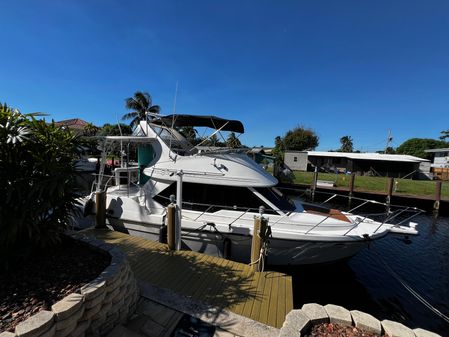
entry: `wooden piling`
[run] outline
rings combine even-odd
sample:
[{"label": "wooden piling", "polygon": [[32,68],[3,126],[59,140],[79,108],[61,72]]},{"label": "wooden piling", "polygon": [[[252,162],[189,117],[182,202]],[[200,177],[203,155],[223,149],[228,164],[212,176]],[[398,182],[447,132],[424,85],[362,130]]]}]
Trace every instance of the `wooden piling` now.
[{"label": "wooden piling", "polygon": [[353,194],[355,182],[355,173],[351,173],[349,183],[349,192],[348,207],[351,208]]},{"label": "wooden piling", "polygon": [[312,201],[314,201],[316,186],[317,188],[318,173],[318,169],[316,166],[314,172],[312,179],[311,186],[311,197]]},{"label": "wooden piling", "polygon": [[262,237],[260,233],[266,233],[268,225],[268,220],[262,216],[258,216],[254,218],[254,225],[252,241],[251,252],[251,266],[254,271],[260,271],[262,270],[261,266],[263,265],[263,261],[260,259],[264,259],[264,256],[261,257],[261,249],[264,242]]},{"label": "wooden piling", "polygon": [[438,211],[440,206],[441,195],[442,185],[442,181],[436,181],[435,188],[435,198],[434,207],[434,211]]},{"label": "wooden piling", "polygon": [[168,246],[170,250],[175,250],[175,234],[176,228],[175,230],[176,212],[176,207],[174,204],[170,204],[167,208],[167,240]]},{"label": "wooden piling", "polygon": [[254,224],[252,241],[251,250],[251,265],[253,270],[257,272],[259,262],[258,260],[260,255],[261,243],[261,239],[259,235],[262,217],[258,216],[254,218]]},{"label": "wooden piling", "polygon": [[95,193],[96,199],[96,223],[95,228],[106,228],[106,191],[98,191]]},{"label": "wooden piling", "polygon": [[391,198],[393,193],[394,179],[393,177],[388,177],[387,194],[386,201],[388,209],[389,208],[391,203]]}]

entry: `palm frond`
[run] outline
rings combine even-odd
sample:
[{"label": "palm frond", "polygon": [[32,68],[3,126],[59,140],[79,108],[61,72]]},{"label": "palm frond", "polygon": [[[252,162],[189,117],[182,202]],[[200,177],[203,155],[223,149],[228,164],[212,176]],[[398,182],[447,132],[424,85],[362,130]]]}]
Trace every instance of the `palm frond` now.
[{"label": "palm frond", "polygon": [[135,111],[131,111],[133,112],[126,113],[126,114],[122,116],[122,120],[125,120],[132,119],[139,115],[139,113]]},{"label": "palm frond", "polygon": [[142,106],[146,107],[147,108],[151,106],[152,104],[152,99],[150,94],[146,92],[142,92],[138,91],[134,93],[134,98],[142,104]]},{"label": "palm frond", "polygon": [[150,107],[148,111],[151,112],[149,113],[159,114],[161,110],[160,106],[156,105],[154,105]]}]

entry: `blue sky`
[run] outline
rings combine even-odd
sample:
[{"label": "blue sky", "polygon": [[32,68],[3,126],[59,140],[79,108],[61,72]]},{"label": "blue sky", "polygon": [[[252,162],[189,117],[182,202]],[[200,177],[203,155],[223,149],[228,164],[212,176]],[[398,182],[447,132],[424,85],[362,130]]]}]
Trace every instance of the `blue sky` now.
[{"label": "blue sky", "polygon": [[0,31],[0,100],[25,112],[40,111],[48,113],[56,120],[78,117],[98,125],[113,123],[126,112],[123,101],[137,90],[150,91],[155,104],[161,105],[163,114],[172,114],[175,87],[178,80],[177,113],[212,115],[242,120],[247,131],[241,138],[245,144],[252,146],[272,146],[275,137],[300,124],[314,129],[320,137],[320,150],[338,149],[340,136],[353,136],[355,148],[367,152],[384,148],[389,128],[394,136],[394,147],[411,137],[438,138],[441,130],[449,129],[449,0],[346,1],[213,1],[96,1],[0,1],[2,24]]}]

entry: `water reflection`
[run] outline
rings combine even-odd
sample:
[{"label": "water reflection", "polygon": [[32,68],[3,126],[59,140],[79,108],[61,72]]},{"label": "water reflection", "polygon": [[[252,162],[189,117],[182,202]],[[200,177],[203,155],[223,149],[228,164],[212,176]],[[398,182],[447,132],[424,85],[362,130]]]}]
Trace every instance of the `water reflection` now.
[{"label": "water reflection", "polygon": [[324,305],[330,303],[344,306],[349,309],[355,309],[368,312],[380,319],[392,319],[403,323],[412,328],[419,327],[444,335],[449,331],[449,323],[437,315],[416,298],[404,285],[409,286],[443,314],[449,316],[449,218],[437,217],[430,215],[421,215],[412,221],[418,222],[420,235],[409,237],[405,243],[403,237],[391,235],[381,240],[374,242],[366,249],[348,261],[330,265],[288,268],[277,268],[293,276],[294,304],[297,309],[305,303],[315,302]]}]

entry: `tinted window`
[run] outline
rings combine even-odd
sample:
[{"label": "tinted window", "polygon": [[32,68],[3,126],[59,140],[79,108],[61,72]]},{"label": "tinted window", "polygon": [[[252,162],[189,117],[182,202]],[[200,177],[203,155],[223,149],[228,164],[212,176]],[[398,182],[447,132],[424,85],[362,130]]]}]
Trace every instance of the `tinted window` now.
[{"label": "tinted window", "polygon": [[[257,212],[260,206],[265,206],[267,214],[278,214],[270,209],[270,207],[261,200],[252,191],[245,187],[239,187],[212,185],[189,183],[183,183],[183,208],[200,211],[215,212],[223,208],[230,209],[246,210],[250,208],[252,211]],[[170,195],[176,195],[176,183],[175,182],[153,199],[164,205],[168,204]]]},{"label": "tinted window", "polygon": [[293,203],[280,192],[275,190],[272,188],[255,188],[257,192],[261,194],[273,204],[277,207],[277,209],[285,212],[294,211],[295,207]]}]

